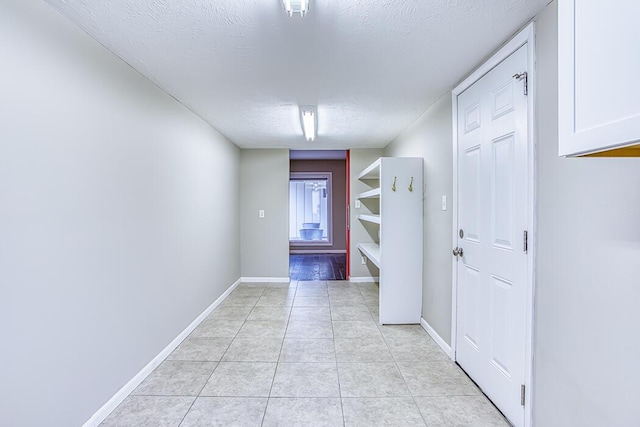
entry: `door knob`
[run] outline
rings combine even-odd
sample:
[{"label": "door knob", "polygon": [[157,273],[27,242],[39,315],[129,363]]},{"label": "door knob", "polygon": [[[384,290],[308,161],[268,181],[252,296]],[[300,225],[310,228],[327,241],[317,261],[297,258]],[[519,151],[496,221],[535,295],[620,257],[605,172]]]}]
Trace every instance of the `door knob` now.
[{"label": "door knob", "polygon": [[453,249],[453,255],[458,257],[462,257],[463,255],[463,249],[459,247],[455,247],[457,248]]}]

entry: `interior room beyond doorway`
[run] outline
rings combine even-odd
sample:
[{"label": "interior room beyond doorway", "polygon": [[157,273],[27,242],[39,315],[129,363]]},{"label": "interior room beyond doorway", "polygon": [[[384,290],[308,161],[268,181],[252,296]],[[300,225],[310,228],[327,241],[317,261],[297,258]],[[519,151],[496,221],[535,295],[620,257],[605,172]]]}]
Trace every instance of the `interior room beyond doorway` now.
[{"label": "interior room beyond doorway", "polygon": [[295,280],[345,280],[347,276],[346,268],[347,264],[347,163],[345,150],[292,150],[290,154],[289,217],[290,279]]},{"label": "interior room beyond doorway", "polygon": [[300,281],[327,281],[346,280],[346,254],[290,254],[290,279]]}]

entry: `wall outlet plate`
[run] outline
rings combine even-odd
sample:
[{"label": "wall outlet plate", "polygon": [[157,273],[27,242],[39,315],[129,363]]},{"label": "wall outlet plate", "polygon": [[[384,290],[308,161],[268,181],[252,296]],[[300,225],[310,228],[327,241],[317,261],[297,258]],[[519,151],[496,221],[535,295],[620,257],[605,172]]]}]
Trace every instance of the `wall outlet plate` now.
[{"label": "wall outlet plate", "polygon": [[355,207],[356,209],[360,209],[361,208],[361,204],[360,200],[355,200]]}]

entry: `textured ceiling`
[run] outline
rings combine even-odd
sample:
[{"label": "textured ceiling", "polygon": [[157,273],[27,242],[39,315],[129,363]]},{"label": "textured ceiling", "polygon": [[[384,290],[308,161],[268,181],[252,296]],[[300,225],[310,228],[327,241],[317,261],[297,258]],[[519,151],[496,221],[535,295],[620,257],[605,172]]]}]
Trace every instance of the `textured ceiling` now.
[{"label": "textured ceiling", "polygon": [[[383,147],[401,132],[543,7],[548,0],[311,0],[311,11],[304,18],[287,16],[279,0],[45,0],[50,4],[135,68],[207,121],[241,147],[331,148]],[[314,142],[305,141],[300,125],[298,105],[318,105],[318,136]]]}]

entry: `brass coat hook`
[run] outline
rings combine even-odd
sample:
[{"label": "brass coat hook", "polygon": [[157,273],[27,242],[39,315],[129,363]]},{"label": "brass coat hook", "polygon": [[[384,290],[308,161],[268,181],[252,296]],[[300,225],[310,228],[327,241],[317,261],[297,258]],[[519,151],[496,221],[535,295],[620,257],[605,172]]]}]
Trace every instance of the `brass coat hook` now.
[{"label": "brass coat hook", "polygon": [[414,177],[411,177],[411,179],[408,189],[411,193],[413,190],[413,183]]},{"label": "brass coat hook", "polygon": [[397,177],[398,176],[394,177],[394,179],[392,187],[392,191],[394,191],[395,193],[396,189],[396,183]]}]

